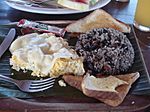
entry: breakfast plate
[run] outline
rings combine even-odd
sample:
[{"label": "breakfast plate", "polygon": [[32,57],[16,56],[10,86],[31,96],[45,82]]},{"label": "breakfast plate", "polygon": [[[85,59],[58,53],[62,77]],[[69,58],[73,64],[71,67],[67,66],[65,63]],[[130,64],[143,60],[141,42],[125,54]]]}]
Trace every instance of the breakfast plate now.
[{"label": "breakfast plate", "polygon": [[63,9],[64,8],[59,8],[43,7],[32,6],[30,5],[20,4],[13,2],[6,1],[6,5],[7,4],[11,7],[15,9],[23,11],[32,13],[47,14],[58,14],[56,15],[61,14],[74,14],[86,12],[95,10],[96,9],[100,8],[108,4],[111,0],[100,0],[97,4],[91,7],[90,8],[89,10],[85,11],[78,11],[65,8]]},{"label": "breakfast plate", "polygon": [[[72,110],[76,110],[77,108],[80,110],[91,110],[91,111],[95,109],[100,110],[113,110],[118,109],[123,111],[123,109],[132,111],[142,107],[142,106],[146,106],[144,104],[142,105],[138,101],[144,101],[139,97],[133,95],[140,95],[149,94],[150,92],[150,88],[149,83],[150,79],[149,79],[147,70],[145,66],[143,58],[138,44],[136,38],[133,28],[131,24],[131,33],[126,35],[127,36],[131,42],[135,51],[135,61],[133,65],[129,71],[127,72],[134,72],[138,71],[141,75],[139,79],[135,82],[131,89],[131,90],[125,99],[123,103],[115,108],[111,108],[103,103],[100,102],[92,98],[87,97],[81,92],[70,86],[64,87],[60,87],[58,83],[57,82],[61,79],[57,79],[57,80],[53,88],[42,92],[34,93],[26,93],[22,92],[15,87],[14,85],[0,81],[1,82],[0,93],[0,97],[12,97],[12,101],[16,102],[18,105],[21,104],[25,106],[26,104],[36,107],[35,111],[42,110],[41,107],[44,109],[44,107],[48,109],[60,109],[65,110],[66,108]],[[0,74],[6,75],[12,77],[16,79],[34,79],[35,77],[30,77],[30,72],[26,73],[24,73],[21,71],[17,72],[11,69],[10,65],[9,64],[10,53],[8,50],[0,60]],[[76,39],[72,39],[65,37],[69,42],[76,41]],[[0,30],[5,32],[6,32],[6,28],[5,30]],[[18,28],[18,35],[20,31]],[[13,73],[16,75],[11,75]],[[92,106],[94,108],[89,108]],[[42,96],[42,99],[39,98]],[[50,98],[51,100],[47,99]]]},{"label": "breakfast plate", "polygon": [[[77,103],[81,109],[91,109],[91,106],[97,109],[97,104],[107,108],[108,106],[123,107],[126,105],[133,108],[138,107],[138,102],[136,102],[136,98],[141,98],[142,95],[146,95],[150,93],[150,80],[138,42],[135,35],[133,26],[120,22],[103,10],[99,9],[87,16],[68,25],[66,24],[56,24],[52,26],[32,21],[28,21],[24,19],[20,20],[16,26],[18,38],[12,43],[8,51],[2,56],[0,63],[0,74],[6,75],[12,78],[20,80],[40,79],[46,77],[53,76],[57,78],[53,87],[44,91],[33,93],[26,93],[21,91],[15,86],[0,80],[1,87],[0,85],[1,96],[22,98],[27,99],[22,102],[31,102],[26,98],[30,98],[35,104],[41,105],[47,103],[51,106],[55,103],[57,108],[61,108],[60,105],[71,104],[75,108]],[[66,33],[62,37],[58,36],[58,32],[52,33],[41,33],[47,31],[51,32],[55,25],[59,29],[65,28]],[[51,100],[36,100],[38,96],[43,98],[42,99],[48,98]],[[98,21],[93,21],[93,18],[97,18]],[[6,28],[2,28],[1,32]]]}]

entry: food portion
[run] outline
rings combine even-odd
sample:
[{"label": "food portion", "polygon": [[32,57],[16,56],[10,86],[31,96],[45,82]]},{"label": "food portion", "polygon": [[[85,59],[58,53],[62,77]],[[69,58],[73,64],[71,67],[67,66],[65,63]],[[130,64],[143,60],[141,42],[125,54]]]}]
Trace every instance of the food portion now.
[{"label": "food portion", "polygon": [[[134,58],[135,54],[131,43],[127,36],[123,33],[130,33],[130,27],[127,25],[115,19],[110,15],[104,11],[100,9],[93,12],[88,16],[73,23],[67,26],[66,31],[80,34],[76,43],[75,49],[71,49],[66,40],[60,37],[56,37],[53,33],[45,33],[41,34],[33,33],[18,37],[12,44],[10,47],[10,51],[12,54],[10,61],[12,68],[18,71],[21,70],[28,70],[33,71],[31,75],[41,77],[47,77],[45,76],[53,77],[57,77],[63,74],[63,78],[67,84],[76,88],[83,92],[86,96],[94,98],[111,106],[117,106],[122,103],[125,97],[129,91],[132,85],[140,76],[138,72],[134,73],[128,73],[129,68],[131,67],[134,62]],[[85,1],[79,0],[58,0],[68,3],[73,3],[69,6],[76,5],[72,2],[80,2],[80,4],[89,4],[89,0]],[[58,80],[58,84],[63,87],[66,87],[66,85],[62,80]],[[38,24],[39,27],[42,24]],[[35,24],[29,25],[34,26]],[[57,34],[57,32],[52,32]],[[61,33],[61,30],[58,31]],[[26,21],[30,23],[32,22]]]},{"label": "food portion", "polygon": [[117,87],[116,90],[118,93],[119,94],[115,94],[119,97],[115,99],[110,100],[112,99],[109,99],[105,98],[107,99],[102,99],[100,98],[99,100],[107,104],[115,107],[116,106],[120,105],[123,101],[131,88],[133,83],[138,80],[138,79],[140,76],[139,72],[134,72],[136,73],[129,73],[125,75],[126,74],[116,76],[118,79],[126,81],[128,84],[129,85],[125,85],[119,86]]},{"label": "food portion", "polygon": [[82,60],[81,58],[74,58],[76,59],[70,58],[59,58],[57,59],[56,59],[54,64],[51,70],[50,75],[52,77],[58,76],[60,74],[64,74],[62,75],[67,74],[71,74],[69,73],[77,75],[82,75],[84,74],[84,70]]},{"label": "food portion", "polygon": [[116,87],[117,87],[121,85],[128,84],[128,83],[117,78],[111,75],[107,77],[99,78],[97,78],[93,76],[90,76],[88,73],[88,75],[83,78],[85,78],[83,84],[84,82],[83,87],[89,89],[89,90],[98,91],[109,92],[113,92],[117,93],[116,89],[115,91]]},{"label": "food portion", "polygon": [[83,62],[82,58],[81,58],[76,54],[75,50],[71,49],[68,45],[68,44],[64,39],[60,37],[56,37],[54,34],[50,33],[46,33],[42,34],[32,33],[33,34],[28,34],[20,37],[15,40],[11,45],[10,47],[10,51],[12,54],[12,56],[10,60],[10,65],[12,65],[12,68],[18,71],[21,70],[31,70],[33,76],[44,77],[48,76],[53,77],[57,77],[60,75],[66,74],[83,75],[84,73]]},{"label": "food portion", "polygon": [[[102,0],[44,0],[46,1],[41,0],[34,0],[34,3],[36,1],[36,3],[44,3],[42,4],[53,8],[63,8],[61,9],[66,8],[73,10],[82,11],[88,11],[90,8],[91,7],[95,5],[96,5],[97,2]],[[32,0],[31,1],[32,3]]]},{"label": "food portion", "polygon": [[103,10],[101,9],[99,9],[92,12],[92,13],[85,17],[67,26],[66,30],[69,32],[83,33],[87,33],[86,32],[95,28],[112,28],[120,31],[126,33],[130,33],[131,28],[130,27],[130,26],[122,22],[115,19],[109,14]]},{"label": "food portion", "polygon": [[58,4],[67,8],[74,9],[75,10],[84,11],[89,10],[89,9],[91,5],[95,5],[99,0],[58,0],[57,2]]},{"label": "food portion", "polygon": [[98,29],[94,29],[84,34],[81,34],[76,44],[76,50],[79,55],[83,57],[84,57],[84,63],[86,67],[94,73],[99,73],[104,75],[109,74],[114,74],[112,75],[118,74],[121,72],[126,72],[132,65],[134,61],[134,50],[128,38],[123,33],[113,29],[109,28],[100,28]]},{"label": "food portion", "polygon": [[80,76],[76,76],[68,75],[63,76],[63,78],[69,85],[74,87],[78,89],[83,92],[86,96],[94,98],[99,100],[111,106],[117,106],[122,103],[125,97],[129,91],[131,87],[131,86],[139,77],[140,76],[138,72],[134,73],[126,74],[116,76],[112,76],[100,78],[97,78],[88,74],[84,76],[84,78]]},{"label": "food portion", "polygon": [[84,61],[84,67],[87,73],[90,73],[90,75],[88,74],[83,77],[84,76],[78,76],[66,75],[62,77],[65,81],[65,82],[83,92],[86,96],[94,98],[111,106],[117,106],[121,104],[125,98],[131,87],[131,86],[139,77],[140,76],[138,72],[134,73],[127,73],[129,69],[132,65],[134,63],[134,59],[135,55],[133,47],[130,41],[126,35],[123,33],[130,33],[130,29],[131,30],[129,26],[115,19],[110,15],[104,11],[100,9],[93,12],[86,17],[79,20],[67,26],[66,30],[69,32],[82,33],[78,38],[75,48],[79,56],[83,57]]}]

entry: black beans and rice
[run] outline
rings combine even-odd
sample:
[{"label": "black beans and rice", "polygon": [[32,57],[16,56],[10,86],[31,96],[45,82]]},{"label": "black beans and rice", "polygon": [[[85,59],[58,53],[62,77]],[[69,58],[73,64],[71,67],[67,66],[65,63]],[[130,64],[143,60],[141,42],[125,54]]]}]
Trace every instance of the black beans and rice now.
[{"label": "black beans and rice", "polygon": [[109,28],[100,28],[98,29],[94,29],[84,34],[81,34],[76,44],[76,50],[79,55],[84,57],[84,64],[87,69],[92,71],[92,73],[109,74],[113,75],[118,74],[121,72],[126,72],[133,63],[134,59],[134,50],[128,38],[123,33],[113,29]]}]

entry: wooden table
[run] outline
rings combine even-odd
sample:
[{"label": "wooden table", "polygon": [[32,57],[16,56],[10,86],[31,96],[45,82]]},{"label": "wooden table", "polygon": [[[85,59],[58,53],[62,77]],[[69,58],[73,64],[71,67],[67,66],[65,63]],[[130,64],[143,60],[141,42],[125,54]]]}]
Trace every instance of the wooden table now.
[{"label": "wooden table", "polygon": [[[8,5],[4,4],[6,3],[2,0],[0,2],[0,24],[5,24],[11,22],[18,21],[23,18],[29,19],[32,20],[74,20],[79,19],[89,14],[89,12],[80,14],[61,15],[51,15],[35,14],[16,10],[11,8]],[[59,103],[43,103],[46,102],[52,102],[50,97],[46,97],[48,98],[37,98],[36,101],[42,102],[41,104],[37,103],[33,103],[31,102],[36,100],[31,99],[25,100],[14,98],[1,98],[0,101],[0,110],[4,112],[9,112],[24,111],[29,112],[27,111],[34,112],[44,112],[58,110],[57,106],[55,105],[59,105]],[[102,8],[109,13],[114,17],[124,22],[129,24],[133,24],[134,17],[137,1],[138,0],[132,0],[128,3],[121,3],[117,2],[114,0],[112,0],[109,4]],[[106,104],[101,104],[100,108],[99,104],[91,105],[87,103],[88,104],[82,105],[79,110],[78,108],[80,104],[81,103],[75,104],[70,103],[69,105],[63,104],[60,103],[59,112],[65,108],[66,111],[71,110],[85,111],[86,106],[87,107],[92,109],[88,110],[89,111],[96,110],[94,111],[107,110],[118,111],[125,110],[127,107],[125,105],[122,107],[117,107],[115,108],[104,105]],[[142,51],[146,64],[147,68],[150,74],[150,49],[143,44],[143,43],[147,43],[148,45],[148,38],[145,40],[142,38],[150,36],[150,33],[145,33],[138,31],[140,30],[135,29],[137,36],[140,40],[140,43]],[[148,96],[142,96],[138,99],[139,104],[138,102],[139,109],[138,107],[133,111],[137,111],[148,110],[147,106],[150,106],[150,97]],[[132,99],[132,97],[138,97],[136,96],[128,96],[128,99]],[[130,111],[133,109],[129,107],[128,106],[128,110],[125,111]],[[92,108],[95,107],[97,108]]]}]

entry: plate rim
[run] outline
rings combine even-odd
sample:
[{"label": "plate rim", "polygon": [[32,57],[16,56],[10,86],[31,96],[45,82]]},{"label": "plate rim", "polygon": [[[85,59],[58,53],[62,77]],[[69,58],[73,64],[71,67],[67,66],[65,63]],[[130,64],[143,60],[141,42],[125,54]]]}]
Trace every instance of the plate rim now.
[{"label": "plate rim", "polygon": [[[54,102],[55,103],[49,102],[50,103],[44,102],[38,102],[38,98],[36,101],[36,99],[34,100],[26,99],[12,98],[12,97],[7,101],[11,100],[12,102],[16,102],[18,104],[23,105],[21,106],[26,107],[27,104],[29,106],[26,109],[34,111],[40,111],[38,110],[43,111],[41,110],[46,111],[50,111],[48,110],[55,111],[59,110],[64,111],[78,111],[76,110],[81,111],[88,111],[86,112],[93,111],[119,111],[117,110],[122,111],[137,111],[145,109],[149,107],[150,105],[149,103],[143,104],[145,105],[139,105],[141,106],[137,105],[138,106],[131,104],[133,105],[126,106],[128,105],[120,105],[116,107],[111,107],[105,104],[100,102],[101,103],[90,103],[92,104],[88,103],[61,103],[63,102],[58,103]],[[131,99],[132,99],[133,97],[138,99],[142,99],[144,100],[145,98],[147,102],[148,100],[147,98],[150,96],[141,96],[129,95],[128,98]]]}]

